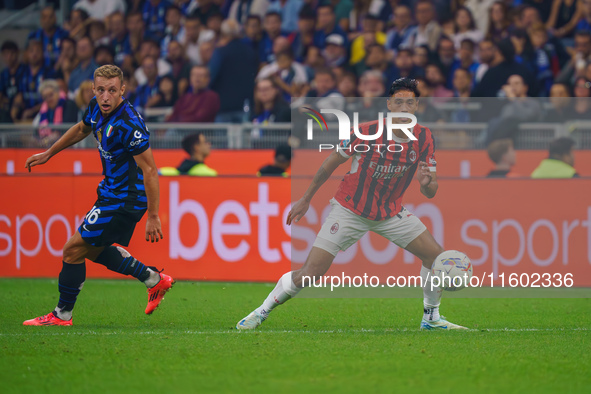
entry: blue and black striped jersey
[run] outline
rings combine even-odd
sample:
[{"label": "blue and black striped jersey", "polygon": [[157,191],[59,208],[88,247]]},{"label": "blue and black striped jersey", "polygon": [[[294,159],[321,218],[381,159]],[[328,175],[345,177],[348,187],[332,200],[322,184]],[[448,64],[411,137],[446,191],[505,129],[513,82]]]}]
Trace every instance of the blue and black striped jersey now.
[{"label": "blue and black striped jersey", "polygon": [[128,209],[135,211],[147,209],[147,199],[144,186],[142,172],[134,160],[134,156],[140,154],[149,148],[149,131],[140,115],[126,99],[106,117],[104,117],[95,98],[93,98],[86,111],[83,120],[84,124],[91,127],[98,144],[98,149],[101,156],[104,178],[99,185],[97,192],[99,199],[115,203],[120,203]]}]

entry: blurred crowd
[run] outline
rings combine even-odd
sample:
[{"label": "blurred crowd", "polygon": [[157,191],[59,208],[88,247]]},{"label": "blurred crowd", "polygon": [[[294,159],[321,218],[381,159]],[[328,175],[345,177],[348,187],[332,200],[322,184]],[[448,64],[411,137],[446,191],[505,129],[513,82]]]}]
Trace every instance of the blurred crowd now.
[{"label": "blurred crowd", "polygon": [[[591,93],[591,0],[528,0],[506,1],[477,0],[176,0],[78,0],[62,27],[57,25],[55,12],[50,6],[41,11],[40,28],[30,33],[25,47],[21,48],[11,39],[3,39],[1,53],[5,66],[0,77],[0,122],[34,122],[39,125],[78,122],[93,96],[91,83],[94,71],[98,66],[111,63],[119,65],[125,73],[126,97],[146,118],[155,113],[168,122],[252,122],[264,124],[290,121],[290,99],[304,97],[378,97],[386,95],[392,81],[401,77],[417,78],[423,97],[589,97]],[[585,118],[589,111],[584,107],[580,112]]]}]

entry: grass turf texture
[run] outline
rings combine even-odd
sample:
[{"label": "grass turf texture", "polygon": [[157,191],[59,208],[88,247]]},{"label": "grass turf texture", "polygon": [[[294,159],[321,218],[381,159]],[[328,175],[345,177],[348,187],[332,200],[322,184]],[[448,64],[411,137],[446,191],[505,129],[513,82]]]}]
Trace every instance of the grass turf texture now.
[{"label": "grass turf texture", "polygon": [[3,298],[0,310],[0,379],[3,393],[38,392],[128,393],[133,392],[375,392],[498,393],[587,392],[591,384],[590,299],[450,299],[442,303],[442,311],[451,321],[477,329],[467,332],[422,332],[418,330],[422,312],[421,299],[295,299],[278,308],[257,332],[239,332],[232,329],[237,321],[258,305],[271,289],[271,285],[178,282],[151,317],[143,314],[147,299],[144,287],[136,281],[88,280],[76,306],[73,327],[23,327],[21,321],[50,312],[58,299],[56,280],[0,279]]}]

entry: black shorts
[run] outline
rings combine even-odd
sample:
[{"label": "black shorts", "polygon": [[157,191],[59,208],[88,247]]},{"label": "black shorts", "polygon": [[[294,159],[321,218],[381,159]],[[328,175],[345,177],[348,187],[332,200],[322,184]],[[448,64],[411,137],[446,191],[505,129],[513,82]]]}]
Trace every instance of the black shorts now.
[{"label": "black shorts", "polygon": [[78,229],[84,241],[89,244],[97,247],[104,246],[111,246],[114,242],[123,246],[128,246],[134,231],[136,225],[141,219],[146,210],[139,210],[131,211],[125,208],[125,203],[110,203],[98,200],[90,211],[86,215],[83,223]]}]

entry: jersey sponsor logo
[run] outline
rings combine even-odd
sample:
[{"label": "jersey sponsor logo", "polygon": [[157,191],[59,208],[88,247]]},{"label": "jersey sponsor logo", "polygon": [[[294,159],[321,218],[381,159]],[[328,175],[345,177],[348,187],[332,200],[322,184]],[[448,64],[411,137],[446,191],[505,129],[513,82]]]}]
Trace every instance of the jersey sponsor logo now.
[{"label": "jersey sponsor logo", "polygon": [[113,161],[113,155],[109,152],[104,150],[101,144],[99,144],[98,147],[99,151],[104,159],[108,161]]},{"label": "jersey sponsor logo", "polygon": [[372,174],[372,178],[379,179],[386,179],[402,177],[405,173],[410,167],[405,165],[380,165],[375,162],[370,162],[370,168],[374,169],[374,173]]},{"label": "jersey sponsor logo", "polygon": [[429,157],[429,164],[432,166],[436,166],[436,161],[435,159],[431,157],[430,159]]},{"label": "jersey sponsor logo", "polygon": [[143,138],[142,137],[142,133],[138,130],[137,129],[134,133],[134,137],[137,139]]},{"label": "jersey sponsor logo", "polygon": [[339,225],[337,221],[336,223],[333,224],[330,229],[330,233],[333,234],[337,233],[339,229]]},{"label": "jersey sponsor logo", "polygon": [[144,138],[137,140],[136,140],[129,143],[130,148],[131,147],[142,144],[142,143],[146,141],[146,139],[142,139]]}]

